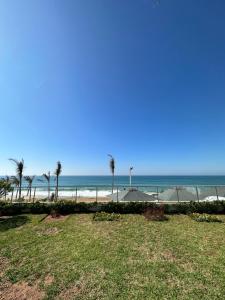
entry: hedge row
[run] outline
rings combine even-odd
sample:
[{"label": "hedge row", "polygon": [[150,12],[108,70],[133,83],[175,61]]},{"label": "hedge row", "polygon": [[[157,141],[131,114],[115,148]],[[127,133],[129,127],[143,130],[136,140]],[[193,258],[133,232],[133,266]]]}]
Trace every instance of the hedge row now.
[{"label": "hedge row", "polygon": [[[137,202],[119,203],[111,202],[106,204],[94,203],[78,203],[66,201],[58,201],[60,202],[50,204],[37,202],[35,203],[14,203],[0,202],[0,215],[4,215],[33,214],[49,214],[51,210],[55,210],[61,214],[88,213],[102,211],[110,213],[133,214],[140,214],[144,212],[146,208],[152,208],[158,205],[154,203],[143,203]],[[213,202],[192,202],[188,203],[166,204],[164,206],[166,214],[182,214],[197,213],[220,214],[225,214],[225,201],[215,201]]]}]

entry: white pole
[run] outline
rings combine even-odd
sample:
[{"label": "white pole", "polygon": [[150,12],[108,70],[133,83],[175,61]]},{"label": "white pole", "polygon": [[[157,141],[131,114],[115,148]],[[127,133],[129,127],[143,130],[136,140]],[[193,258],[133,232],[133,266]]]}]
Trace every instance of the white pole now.
[{"label": "white pole", "polygon": [[130,167],[129,171],[130,183],[130,188],[131,186],[131,172],[133,169],[133,167]]}]

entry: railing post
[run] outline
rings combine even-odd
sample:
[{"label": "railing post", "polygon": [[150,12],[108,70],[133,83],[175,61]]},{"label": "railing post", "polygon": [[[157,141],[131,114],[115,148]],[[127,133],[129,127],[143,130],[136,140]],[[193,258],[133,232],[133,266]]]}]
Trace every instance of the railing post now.
[{"label": "railing post", "polygon": [[118,185],[117,187],[117,203],[118,201]]},{"label": "railing post", "polygon": [[77,188],[76,186],[76,192],[75,201],[77,204]]},{"label": "railing post", "polygon": [[157,200],[159,203],[159,198],[158,195],[159,197],[158,193],[159,195],[158,190],[158,185],[156,188],[157,196]]},{"label": "railing post", "polygon": [[98,200],[98,187],[96,187],[96,204]]},{"label": "railing post", "polygon": [[31,202],[32,192],[32,187],[30,187],[30,191],[29,195],[30,193],[29,198],[29,202]]},{"label": "railing post", "polygon": [[217,187],[215,186],[216,193],[217,199],[217,201],[219,201],[219,197]]},{"label": "railing post", "polygon": [[198,187],[196,185],[196,193],[198,202],[199,202],[199,198]]},{"label": "railing post", "polygon": [[176,185],[177,197],[179,203],[179,195],[177,186]]},{"label": "railing post", "polygon": [[34,189],[33,199],[33,203],[34,203],[36,192],[36,186]]},{"label": "railing post", "polygon": [[11,201],[12,204],[13,200],[14,188],[12,188]]}]

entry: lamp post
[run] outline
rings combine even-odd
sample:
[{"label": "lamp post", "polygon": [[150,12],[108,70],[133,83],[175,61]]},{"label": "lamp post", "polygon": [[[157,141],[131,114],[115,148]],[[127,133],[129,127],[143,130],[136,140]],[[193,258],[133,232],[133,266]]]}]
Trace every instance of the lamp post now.
[{"label": "lamp post", "polygon": [[131,174],[132,176],[131,172],[133,169],[133,167],[130,167],[129,172],[129,176],[130,186],[131,188]]}]

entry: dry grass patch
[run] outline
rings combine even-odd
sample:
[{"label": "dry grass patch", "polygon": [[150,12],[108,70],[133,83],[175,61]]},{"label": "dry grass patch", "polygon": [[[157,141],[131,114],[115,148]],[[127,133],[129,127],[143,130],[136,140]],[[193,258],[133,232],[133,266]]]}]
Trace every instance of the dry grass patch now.
[{"label": "dry grass patch", "polygon": [[162,252],[160,256],[162,259],[163,260],[171,262],[173,262],[177,260],[175,255],[169,250]]},{"label": "dry grass patch", "polygon": [[54,281],[54,277],[51,275],[49,274],[45,277],[44,282],[45,286],[47,286],[51,285]]},{"label": "dry grass patch", "polygon": [[144,256],[145,260],[150,261],[161,261],[174,262],[177,260],[176,256],[173,252],[169,250],[164,250],[164,251],[157,249],[159,250],[154,250],[149,248],[148,245],[144,244],[138,247],[138,253],[139,251],[141,255]]},{"label": "dry grass patch", "polygon": [[2,277],[9,267],[10,265],[9,260],[5,257],[1,257],[0,255],[0,277]]},{"label": "dry grass patch", "polygon": [[104,279],[105,275],[105,271],[101,269],[97,270],[96,269],[96,274],[94,273],[87,273],[81,276],[80,280],[71,285],[67,288],[61,291],[61,292],[56,299],[59,300],[71,300],[79,298],[80,299],[102,299],[103,297],[104,292],[101,288],[100,282]]},{"label": "dry grass patch", "polygon": [[60,232],[63,231],[56,227],[49,227],[51,228],[44,229],[40,231],[37,232],[37,233],[39,236],[44,235],[56,235]]},{"label": "dry grass patch", "polygon": [[58,215],[55,217],[51,216],[53,215],[49,215],[43,220],[46,222],[62,221],[66,220],[69,216],[70,215]]},{"label": "dry grass patch", "polygon": [[38,284],[32,285],[32,286],[27,284],[29,283],[25,282],[22,282],[13,284],[7,281],[3,282],[5,283],[1,283],[0,290],[0,299],[3,300],[30,300],[28,299],[36,300],[40,300],[44,299],[45,293],[41,290],[39,288]]}]

